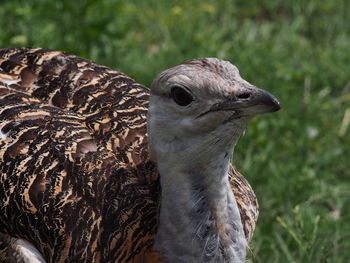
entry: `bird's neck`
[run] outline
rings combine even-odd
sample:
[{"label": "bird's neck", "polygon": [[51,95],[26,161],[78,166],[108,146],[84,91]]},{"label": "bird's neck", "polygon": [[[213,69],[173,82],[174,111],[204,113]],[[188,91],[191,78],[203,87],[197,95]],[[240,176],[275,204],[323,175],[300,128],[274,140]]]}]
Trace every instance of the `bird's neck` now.
[{"label": "bird's neck", "polygon": [[240,214],[228,180],[228,170],[231,154],[223,152],[214,158],[208,159],[201,166],[188,168],[184,167],[178,168],[174,165],[172,155],[157,162],[161,180],[161,199],[160,222],[157,234],[155,248],[161,252],[169,262],[244,262],[246,245]]}]

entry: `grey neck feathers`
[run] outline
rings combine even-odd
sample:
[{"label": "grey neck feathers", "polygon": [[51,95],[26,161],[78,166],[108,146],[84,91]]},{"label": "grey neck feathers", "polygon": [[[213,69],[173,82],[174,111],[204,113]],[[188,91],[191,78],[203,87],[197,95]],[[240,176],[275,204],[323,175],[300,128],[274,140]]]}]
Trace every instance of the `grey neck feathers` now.
[{"label": "grey neck feathers", "polygon": [[247,245],[237,204],[229,184],[227,171],[230,163],[231,154],[222,152],[199,169],[188,169],[178,168],[170,161],[171,157],[158,162],[158,168],[160,173],[162,193],[160,217],[160,222],[157,234],[155,248],[165,256],[167,262],[173,263],[190,262],[229,262],[239,263],[244,262]]}]

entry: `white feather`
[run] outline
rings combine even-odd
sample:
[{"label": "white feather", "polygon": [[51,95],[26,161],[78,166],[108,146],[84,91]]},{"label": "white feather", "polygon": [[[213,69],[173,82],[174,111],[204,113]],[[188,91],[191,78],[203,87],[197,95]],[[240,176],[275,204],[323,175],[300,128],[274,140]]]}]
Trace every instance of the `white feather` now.
[{"label": "white feather", "polygon": [[38,263],[47,263],[41,254],[32,244],[25,240],[21,239],[17,239],[15,242],[16,247],[17,245],[17,250],[20,255],[21,255],[21,259],[25,261],[23,262]]},{"label": "white feather", "polygon": [[9,86],[13,84],[17,84],[20,80],[16,79],[18,80],[7,79],[3,79],[0,81],[4,83],[8,86]]},{"label": "white feather", "polygon": [[2,139],[7,138],[7,134],[3,133],[1,129],[0,130],[0,139]]}]

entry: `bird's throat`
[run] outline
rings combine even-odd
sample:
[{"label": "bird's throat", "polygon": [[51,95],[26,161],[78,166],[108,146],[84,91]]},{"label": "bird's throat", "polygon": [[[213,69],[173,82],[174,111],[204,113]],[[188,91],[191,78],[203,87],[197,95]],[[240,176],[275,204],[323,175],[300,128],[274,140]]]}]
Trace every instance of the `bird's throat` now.
[{"label": "bird's throat", "polygon": [[[230,156],[222,152],[222,156],[217,156],[213,162],[207,161],[204,169],[191,169],[191,172],[187,172],[182,169],[178,169],[165,162],[158,163],[161,180],[162,195],[161,200],[160,222],[157,234],[155,248],[163,254],[168,262],[244,262],[246,245],[242,224],[237,205],[228,181],[228,171]],[[218,159],[224,160],[218,163]]]}]

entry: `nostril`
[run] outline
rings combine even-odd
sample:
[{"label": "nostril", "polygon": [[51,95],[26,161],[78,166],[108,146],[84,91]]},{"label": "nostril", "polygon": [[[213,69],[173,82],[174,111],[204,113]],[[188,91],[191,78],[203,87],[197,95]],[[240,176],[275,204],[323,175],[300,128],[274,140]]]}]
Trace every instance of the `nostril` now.
[{"label": "nostril", "polygon": [[251,95],[251,94],[247,92],[244,92],[237,94],[237,98],[242,99],[248,99]]}]

